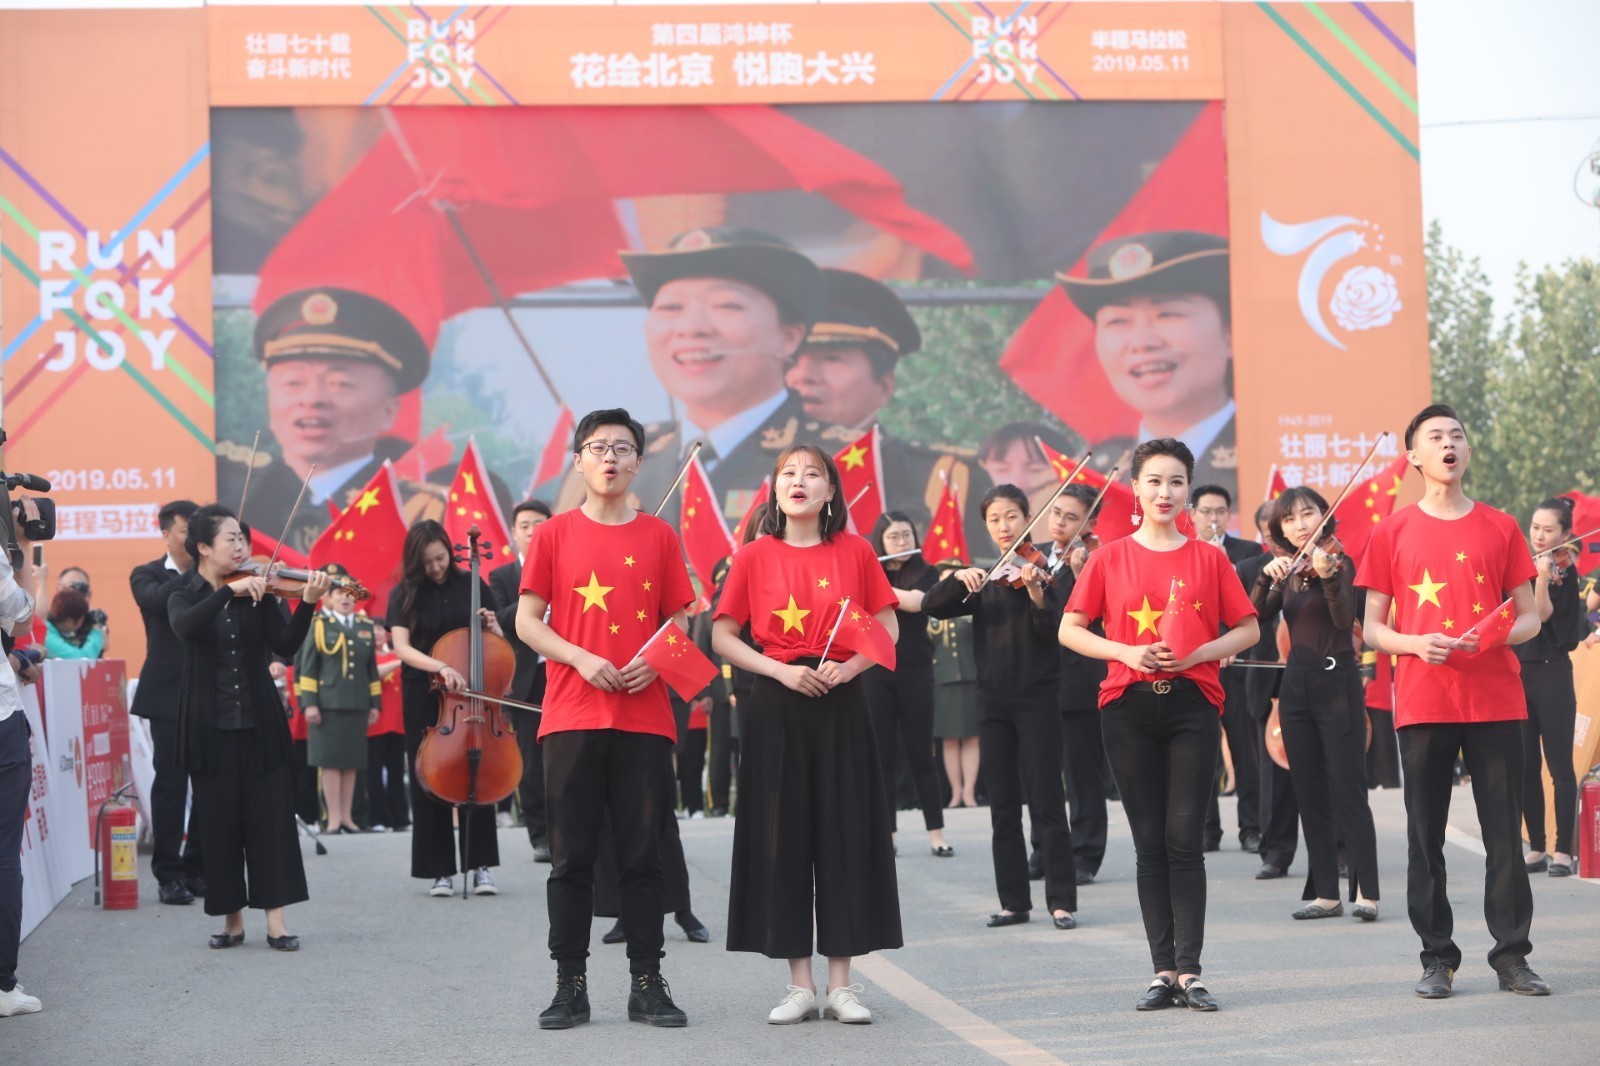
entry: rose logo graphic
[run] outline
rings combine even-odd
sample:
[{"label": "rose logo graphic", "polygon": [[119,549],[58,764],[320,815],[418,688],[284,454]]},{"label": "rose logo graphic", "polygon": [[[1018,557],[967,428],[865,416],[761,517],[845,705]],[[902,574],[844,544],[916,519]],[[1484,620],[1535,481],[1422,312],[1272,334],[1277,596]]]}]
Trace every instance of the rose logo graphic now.
[{"label": "rose logo graphic", "polygon": [[[1336,264],[1363,250],[1382,250],[1383,231],[1372,223],[1350,216],[1332,216],[1296,224],[1279,222],[1263,211],[1261,217],[1262,241],[1270,251],[1281,256],[1296,256],[1310,249],[1302,265],[1297,286],[1298,305],[1307,324],[1320,338],[1342,351],[1348,347],[1335,335],[1324,320],[1320,297],[1323,281]],[[1327,307],[1339,327],[1347,331],[1363,331],[1388,325],[1402,306],[1396,279],[1380,266],[1352,266],[1340,278]]]}]

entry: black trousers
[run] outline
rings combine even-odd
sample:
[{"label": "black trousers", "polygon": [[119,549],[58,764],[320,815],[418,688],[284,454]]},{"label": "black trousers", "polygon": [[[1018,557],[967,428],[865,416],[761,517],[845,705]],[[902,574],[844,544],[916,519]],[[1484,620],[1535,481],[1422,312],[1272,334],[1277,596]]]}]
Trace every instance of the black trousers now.
[{"label": "black trousers", "polygon": [[458,872],[499,865],[497,826],[494,805],[476,806],[460,809],[459,828],[453,825],[455,808],[428,795],[416,777],[416,757],[426,729],[437,723],[439,699],[422,684],[407,682],[403,686],[405,738],[412,823],[411,846],[411,877],[429,880],[453,876]]},{"label": "black trousers", "polygon": [[1273,762],[1266,748],[1267,721],[1263,719],[1256,722],[1255,732],[1260,789],[1260,820],[1262,841],[1259,853],[1263,862],[1287,872],[1292,865],[1299,845],[1299,810],[1291,773]]},{"label": "black trousers", "polygon": [[[1221,723],[1233,762],[1236,797],[1236,817],[1239,841],[1243,843],[1247,833],[1260,831],[1260,773],[1257,764],[1257,744],[1255,738],[1255,722],[1249,710],[1244,669],[1223,668],[1219,674],[1226,694]],[[1207,843],[1219,843],[1223,835],[1217,789],[1213,788],[1209,799],[1205,838]],[[1220,778],[1222,766],[1219,753],[1218,774]]]},{"label": "black trousers", "polygon": [[1534,903],[1521,849],[1523,723],[1518,720],[1486,723],[1410,725],[1398,730],[1404,776],[1403,787],[1408,819],[1408,909],[1413,927],[1423,941],[1422,965],[1440,963],[1454,970],[1460,968],[1461,952],[1453,940],[1453,915],[1447,892],[1444,846],[1456,757],[1459,752],[1469,775],[1486,855],[1484,917],[1495,942],[1487,960],[1498,971],[1531,952],[1530,932]]},{"label": "black trousers", "polygon": [[708,738],[709,758],[707,806],[713,809],[728,810],[731,806],[731,786],[738,755],[738,740],[734,738],[732,726],[734,711],[730,704],[716,701],[709,716]]},{"label": "black trousers", "polygon": [[175,720],[150,719],[154,770],[154,780],[148,802],[150,811],[153,849],[151,868],[157,883],[164,883],[202,876],[203,854],[199,839],[197,810],[189,810],[187,839],[185,839],[185,811],[187,806],[190,778],[187,772],[176,764],[178,726]]},{"label": "black trousers", "polygon": [[897,831],[897,807],[894,792],[899,747],[903,746],[926,830],[942,829],[944,825],[942,796],[933,759],[933,664],[907,663],[892,671],[878,667],[868,670],[863,677],[890,806],[891,827]]},{"label": "black trousers", "polygon": [[506,708],[517,739],[523,762],[523,771],[516,795],[521,808],[530,843],[536,845],[545,843],[548,837],[543,756],[537,736],[542,720],[542,713],[518,708]]},{"label": "black trousers", "polygon": [[[691,909],[689,876],[672,794],[673,784],[669,777],[666,782],[668,790],[659,806],[660,811],[659,822],[660,851],[663,879],[662,912],[675,914]],[[602,821],[601,838],[594,868],[594,916],[615,917],[621,916],[621,876],[614,833],[608,815]]]},{"label": "black trousers", "polygon": [[1572,659],[1564,657],[1546,662],[1521,662],[1521,677],[1527,703],[1528,718],[1524,724],[1524,816],[1531,850],[1546,851],[1546,818],[1541,766],[1541,742],[1543,761],[1548,764],[1552,780],[1557,834],[1551,850],[1571,855],[1576,847],[1577,783],[1573,755],[1576,702]]},{"label": "black trousers", "polygon": [[705,810],[705,787],[703,783],[707,751],[707,729],[682,729],[680,733],[681,741],[675,746],[676,766],[677,797],[686,812],[691,814]]},{"label": "black trousers", "polygon": [[1021,913],[1032,909],[1027,863],[1028,851],[1022,828],[1022,806],[1027,802],[1031,824],[1038,836],[1045,873],[1046,907],[1051,910],[1077,911],[1077,888],[1071,836],[1067,821],[1063,780],[1061,719],[1054,686],[1025,696],[980,691],[980,771],[990,805],[993,865],[1001,909]]},{"label": "black trousers", "polygon": [[1372,729],[1372,739],[1366,754],[1366,769],[1369,788],[1378,787],[1395,790],[1400,787],[1400,764],[1393,712],[1368,706],[1366,710]]},{"label": "black trousers", "polygon": [[1366,711],[1361,677],[1354,655],[1337,657],[1334,670],[1292,664],[1285,670],[1280,699],[1280,720],[1305,838],[1310,867],[1302,899],[1340,899],[1339,852],[1342,843],[1349,870],[1351,899],[1379,900],[1376,839],[1365,774]]},{"label": "black trousers", "polygon": [[620,884],[620,909],[631,973],[658,973],[663,955],[663,876],[660,841],[662,806],[672,789],[669,741],[663,736],[610,730],[578,730],[553,733],[544,739],[546,806],[552,862],[547,888],[550,951],[560,974],[585,974],[594,908],[594,877],[602,839],[602,820],[610,817]]},{"label": "black trousers", "polygon": [[1107,750],[1136,848],[1137,891],[1154,970],[1200,974],[1207,895],[1203,842],[1208,792],[1214,790],[1214,775],[1221,737],[1217,708],[1206,701],[1198,688],[1181,682],[1167,695],[1130,690],[1104,709],[1103,728]]},{"label": "black trousers", "polygon": [[19,952],[23,881],[20,852],[24,827],[27,817],[32,775],[30,739],[31,731],[24,712],[19,708],[0,722],[0,991],[11,992],[15,986]]},{"label": "black trousers", "polygon": [[756,677],[748,701],[741,701],[741,759],[738,782],[739,814],[735,822],[727,942],[728,950],[757,952],[776,959],[808,958],[813,952],[813,923],[816,950],[827,957],[853,957],[903,945],[887,794],[862,681],[846,682],[820,697],[803,696],[766,677]]},{"label": "black trousers", "polygon": [[227,915],[245,908],[272,909],[308,900],[308,892],[294,815],[290,766],[282,763],[269,769],[265,763],[256,729],[216,731],[216,770],[193,776],[203,847],[206,887],[205,914]]},{"label": "black trousers", "polygon": [[294,813],[309,826],[314,828],[321,822],[322,810],[318,770],[308,764],[308,740],[292,741],[289,766],[290,770],[291,791]]},{"label": "black trousers", "polygon": [[368,737],[368,768],[366,773],[369,825],[382,825],[392,829],[400,829],[410,825],[410,818],[406,779],[407,758],[404,735],[400,733],[386,733]]},{"label": "black trousers", "polygon": [[1066,797],[1069,811],[1072,848],[1077,869],[1093,874],[1097,873],[1104,859],[1108,835],[1107,793],[1104,781],[1105,754],[1100,710],[1096,708],[1062,712],[1063,756],[1066,773]]}]

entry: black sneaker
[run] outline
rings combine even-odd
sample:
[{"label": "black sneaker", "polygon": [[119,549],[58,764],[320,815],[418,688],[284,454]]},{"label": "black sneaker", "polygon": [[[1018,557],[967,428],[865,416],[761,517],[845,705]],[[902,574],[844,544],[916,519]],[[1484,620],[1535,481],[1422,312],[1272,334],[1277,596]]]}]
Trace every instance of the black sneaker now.
[{"label": "black sneaker", "polygon": [[673,1003],[666,980],[658,973],[638,973],[632,975],[630,993],[627,1006],[628,1016],[631,1021],[641,1021],[657,1027],[683,1027],[687,1025],[687,1015]]},{"label": "black sneaker", "polygon": [[590,1006],[587,994],[586,974],[568,975],[558,974],[556,992],[551,1004],[539,1017],[539,1028],[548,1030],[567,1029],[590,1020]]}]

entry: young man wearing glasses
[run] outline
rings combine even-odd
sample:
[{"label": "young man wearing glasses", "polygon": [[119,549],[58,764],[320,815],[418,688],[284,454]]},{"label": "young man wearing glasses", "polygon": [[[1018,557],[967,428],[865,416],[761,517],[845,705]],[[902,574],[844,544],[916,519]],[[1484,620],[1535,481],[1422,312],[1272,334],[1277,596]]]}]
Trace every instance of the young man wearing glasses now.
[{"label": "young man wearing glasses", "polygon": [[678,734],[666,687],[637,653],[669,617],[682,625],[694,596],[677,535],[668,522],[633,509],[627,501],[646,444],[643,426],[623,409],[591,411],[576,425],[572,465],[587,489],[582,504],[539,525],[526,552],[515,628],[523,641],[549,661],[539,737],[543,750],[551,871],[547,886],[551,954],[558,966],[556,997],[538,1020],[542,1029],[567,1029],[590,1019],[586,969],[593,913],[593,882],[603,820],[609,815],[621,878],[621,915],[631,973],[628,1017],[657,1026],[678,1027],[688,1024],[662,977],[664,886],[660,840],[661,807],[672,793],[671,750]]}]

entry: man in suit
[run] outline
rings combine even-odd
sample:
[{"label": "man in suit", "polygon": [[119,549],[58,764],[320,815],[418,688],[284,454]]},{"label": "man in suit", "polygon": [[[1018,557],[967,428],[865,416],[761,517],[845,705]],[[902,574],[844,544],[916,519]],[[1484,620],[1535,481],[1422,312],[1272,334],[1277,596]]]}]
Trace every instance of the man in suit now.
[{"label": "man in suit", "polygon": [[191,810],[186,843],[183,818],[189,789],[189,775],[176,765],[178,737],[177,707],[182,671],[182,646],[170,626],[167,603],[171,590],[193,563],[184,547],[189,516],[198,508],[191,500],[175,500],[158,511],[158,524],[166,551],[162,557],[135,567],[130,576],[131,588],[146,631],[146,653],[130,712],[150,721],[155,779],[147,801],[153,841],[152,872],[159,885],[159,900],[165,904],[188,904],[205,892],[198,824]]},{"label": "man in suit", "polygon": [[[1258,778],[1258,824],[1261,836],[1259,851],[1262,864],[1255,876],[1259,879],[1275,879],[1284,876],[1291,866],[1298,847],[1298,807],[1290,773],[1272,761],[1266,750],[1266,728],[1282,671],[1270,669],[1248,669],[1244,687],[1246,707],[1252,723]],[[1277,633],[1280,615],[1260,617],[1261,641],[1242,657],[1258,661],[1278,661]],[[1237,564],[1235,568],[1246,590],[1254,588],[1263,568],[1273,557],[1273,550],[1263,550]],[[1272,505],[1266,502],[1256,511],[1255,520],[1263,545],[1272,544],[1265,527]]]},{"label": "man in suit", "polygon": [[[1256,753],[1255,724],[1249,712],[1245,687],[1248,670],[1224,667],[1221,672],[1225,701],[1222,723],[1233,762],[1237,802],[1237,821],[1241,851],[1258,853],[1261,840],[1259,817],[1259,774]],[[1232,536],[1227,531],[1233,517],[1231,492],[1219,485],[1203,483],[1191,490],[1190,499],[1199,538],[1223,550],[1234,566],[1263,554],[1260,543]],[[1214,790],[1209,803],[1205,840],[1206,850],[1217,850],[1222,836],[1219,806]]]},{"label": "man in suit", "polygon": [[[515,670],[509,697],[538,706],[545,694],[545,664],[543,658],[517,636],[515,620],[519,604],[524,558],[537,526],[551,517],[551,508],[541,500],[531,499],[516,504],[512,517],[512,537],[516,547],[516,559],[505,563],[490,572],[490,586],[497,606],[496,613],[502,629],[515,652]],[[523,761],[523,776],[518,788],[519,799],[536,862],[549,863],[551,859],[545,814],[543,761],[537,740],[541,714],[520,708],[508,707],[507,711],[516,734]]]}]

